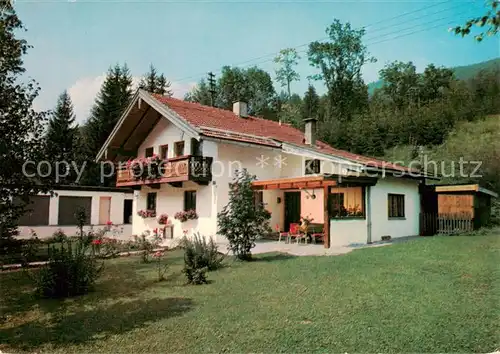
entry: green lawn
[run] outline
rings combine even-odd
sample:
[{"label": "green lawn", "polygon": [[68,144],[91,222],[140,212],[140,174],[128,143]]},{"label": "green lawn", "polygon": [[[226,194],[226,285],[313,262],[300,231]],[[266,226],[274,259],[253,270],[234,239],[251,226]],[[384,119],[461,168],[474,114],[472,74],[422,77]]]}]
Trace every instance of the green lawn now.
[{"label": "green lawn", "polygon": [[500,348],[500,235],[485,236],[439,237],[421,239],[385,247],[357,250],[347,255],[331,257],[291,257],[277,254],[259,256],[255,262],[248,263],[230,262],[228,267],[209,274],[210,285],[185,286],[181,271],[182,255],[178,250],[169,254],[171,265],[168,281],[156,283],[155,264],[141,264],[137,257],[106,261],[105,272],[93,294],[65,301],[40,301],[33,298],[27,273],[0,273],[0,349],[9,352],[26,351],[66,353],[79,351],[144,353],[161,352],[466,352],[488,352]]}]

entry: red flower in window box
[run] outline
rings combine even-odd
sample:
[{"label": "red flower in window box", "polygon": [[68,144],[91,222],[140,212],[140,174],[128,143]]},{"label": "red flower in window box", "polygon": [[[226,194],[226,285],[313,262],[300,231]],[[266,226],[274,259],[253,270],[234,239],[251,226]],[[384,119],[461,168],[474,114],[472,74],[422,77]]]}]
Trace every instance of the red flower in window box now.
[{"label": "red flower in window box", "polygon": [[166,214],[161,214],[159,218],[158,219],[158,223],[162,225],[167,225],[168,223],[168,215]]}]

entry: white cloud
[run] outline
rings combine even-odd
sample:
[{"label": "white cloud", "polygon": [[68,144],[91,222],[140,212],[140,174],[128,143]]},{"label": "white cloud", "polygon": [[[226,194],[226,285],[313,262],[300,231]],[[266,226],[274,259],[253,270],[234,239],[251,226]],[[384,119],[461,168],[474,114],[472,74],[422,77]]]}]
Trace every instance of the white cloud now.
[{"label": "white cloud", "polygon": [[[106,74],[93,77],[85,77],[77,80],[68,90],[72,100],[77,121],[80,124],[86,121],[89,116],[91,108],[100,89],[105,80]],[[184,83],[172,82],[171,86],[174,97],[182,99],[186,93],[190,91],[195,85],[195,83]],[[140,77],[135,76],[132,78],[133,84],[133,89],[136,89],[140,80]]]},{"label": "white cloud", "polygon": [[103,74],[95,77],[90,77],[82,78],[78,80],[67,90],[70,95],[73,103],[77,122],[81,124],[86,121],[88,117],[96,96],[100,89],[107,75]]}]

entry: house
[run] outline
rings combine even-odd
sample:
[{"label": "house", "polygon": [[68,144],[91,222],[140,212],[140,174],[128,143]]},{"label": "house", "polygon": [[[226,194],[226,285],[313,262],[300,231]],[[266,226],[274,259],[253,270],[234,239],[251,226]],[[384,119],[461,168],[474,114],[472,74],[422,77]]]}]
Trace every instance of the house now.
[{"label": "house", "polygon": [[[157,218],[160,214],[168,214],[173,230],[173,237],[181,237],[184,232],[199,232],[206,236],[217,236],[217,215],[228,202],[229,183],[237,170],[245,168],[258,178],[254,183],[256,201],[262,201],[271,213],[271,225],[287,231],[290,224],[298,222],[301,216],[306,216],[323,225],[325,247],[380,241],[383,236],[398,237],[419,234],[419,221],[420,205],[419,186],[425,177],[419,172],[386,162],[336,149],[316,139],[316,120],[308,119],[305,123],[305,133],[286,124],[249,116],[245,102],[235,102],[233,112],[167,97],[138,90],[98,154],[97,160],[112,161],[118,165],[116,186],[134,189],[132,233],[137,234],[160,227]],[[136,178],[128,160],[132,158],[151,158],[158,155],[158,161],[166,161],[163,174],[154,178]],[[182,222],[173,218],[176,213],[195,209],[199,218]]]},{"label": "house", "polygon": [[20,238],[30,237],[32,229],[40,239],[51,237],[59,228],[69,236],[75,235],[77,224],[75,211],[80,209],[85,211],[86,218],[85,231],[92,227],[96,228],[106,225],[109,221],[123,228],[123,237],[131,236],[131,229],[133,198],[133,190],[125,188],[116,188],[81,186],[72,185],[70,186],[59,186],[54,189],[52,195],[42,193],[30,197],[30,203],[26,208],[26,212],[20,217],[18,230]]}]

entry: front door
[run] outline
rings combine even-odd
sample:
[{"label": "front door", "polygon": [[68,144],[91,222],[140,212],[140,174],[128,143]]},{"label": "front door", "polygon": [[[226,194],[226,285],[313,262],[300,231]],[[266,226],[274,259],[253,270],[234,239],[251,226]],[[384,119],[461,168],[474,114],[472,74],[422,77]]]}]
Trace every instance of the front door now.
[{"label": "front door", "polygon": [[300,223],[301,203],[301,192],[284,192],[285,206],[285,231],[290,231],[290,223]]}]

